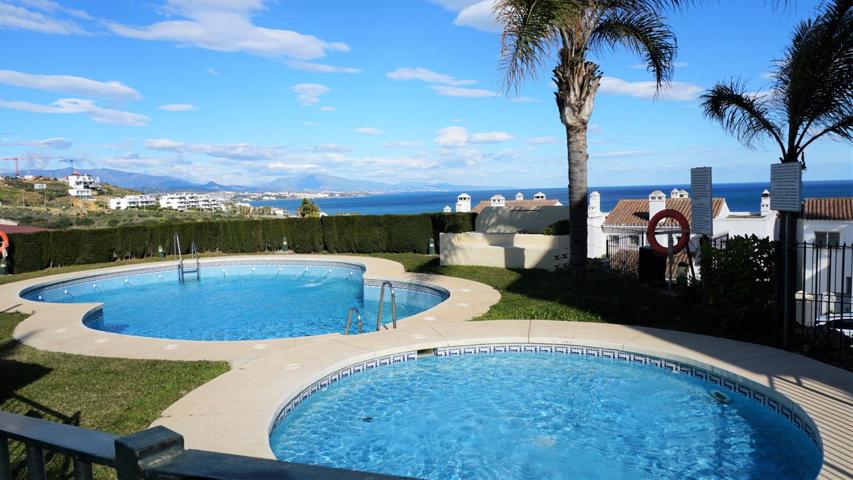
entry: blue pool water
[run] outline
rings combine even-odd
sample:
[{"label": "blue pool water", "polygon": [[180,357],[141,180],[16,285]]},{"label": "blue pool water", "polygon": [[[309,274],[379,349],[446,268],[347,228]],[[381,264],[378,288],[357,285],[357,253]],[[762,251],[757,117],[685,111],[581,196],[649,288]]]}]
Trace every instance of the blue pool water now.
[{"label": "blue pool water", "polygon": [[[102,311],[86,319],[87,326],[99,330],[137,336],[193,340],[253,340],[304,336],[343,332],[348,308],[355,306],[361,311],[366,332],[375,330],[379,296],[379,286],[365,285],[360,267],[299,264],[284,265],[213,265],[202,268],[199,281],[189,273],[185,282],[179,284],[175,270],[115,276],[109,278],[97,277],[25,292],[24,297],[33,300],[64,303],[103,303]],[[397,283],[396,288],[398,320],[426,310],[443,301],[445,295],[438,290]],[[383,324],[391,321],[390,295],[386,288]]]},{"label": "blue pool water", "polygon": [[454,357],[429,356],[353,375],[306,399],[269,436],[277,459],[433,479],[813,479],[819,470],[822,456],[811,440],[782,417],[759,404],[731,392],[732,403],[724,405],[711,398],[708,391],[719,387],[698,379],[649,366],[608,359],[536,353],[505,353]]}]

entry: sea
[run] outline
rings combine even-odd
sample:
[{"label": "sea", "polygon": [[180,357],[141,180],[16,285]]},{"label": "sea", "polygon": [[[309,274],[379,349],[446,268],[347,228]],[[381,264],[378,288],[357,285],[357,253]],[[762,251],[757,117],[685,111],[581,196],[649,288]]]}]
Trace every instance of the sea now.
[{"label": "sea", "polygon": [[[364,215],[405,214],[440,212],[446,206],[454,208],[459,191],[427,191],[378,194],[314,199],[322,211],[329,214],[360,214]],[[769,183],[719,183],[713,185],[713,196],[725,198],[731,211],[760,211],[760,194],[769,187]],[[619,199],[645,199],[653,190],[660,189],[668,196],[673,187],[690,191],[690,185],[670,184],[665,185],[590,187],[590,191],[599,191],[601,198],[601,209],[606,212],[612,210]],[[538,192],[546,193],[547,198],[555,198],[567,205],[567,188],[545,188],[535,189],[524,188],[516,189],[466,190],[472,198],[472,207],[482,200],[487,200],[493,195],[499,193],[509,200],[513,200],[519,191],[529,200]],[[853,196],[853,179],[828,181],[803,181],[803,197],[838,197]],[[268,206],[286,209],[291,214],[295,213],[302,199],[286,200],[264,200],[250,202],[254,206]]]}]

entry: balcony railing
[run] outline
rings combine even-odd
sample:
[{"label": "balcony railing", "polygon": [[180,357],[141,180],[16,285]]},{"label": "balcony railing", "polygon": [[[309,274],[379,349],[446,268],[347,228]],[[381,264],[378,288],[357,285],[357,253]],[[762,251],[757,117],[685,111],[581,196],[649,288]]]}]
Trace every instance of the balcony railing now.
[{"label": "balcony railing", "polygon": [[[404,478],[378,474],[196,450],[185,449],[182,435],[163,427],[156,427],[126,436],[121,436],[14,414],[0,412],[0,480],[18,478],[25,470],[28,480],[43,480],[48,478],[45,459],[45,452],[67,456],[73,463],[73,479],[92,479],[92,465],[102,465],[114,470],[119,480],[164,479],[259,480],[268,479],[307,480],[387,480]],[[17,465],[14,471],[10,454],[10,440],[24,443],[26,454],[25,465]]]}]

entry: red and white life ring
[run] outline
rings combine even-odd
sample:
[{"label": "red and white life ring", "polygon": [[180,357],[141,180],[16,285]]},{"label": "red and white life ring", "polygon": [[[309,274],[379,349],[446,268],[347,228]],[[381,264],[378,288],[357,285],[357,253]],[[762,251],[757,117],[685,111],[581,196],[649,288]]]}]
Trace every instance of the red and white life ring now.
[{"label": "red and white life ring", "polygon": [[0,252],[5,253],[10,244],[10,241],[8,236],[4,231],[0,230],[0,239],[2,239],[2,243],[0,243]]},{"label": "red and white life ring", "polygon": [[653,216],[650,220],[647,230],[647,240],[651,248],[657,253],[664,256],[669,254],[668,248],[660,244],[657,240],[655,232],[658,224],[666,218],[671,218],[676,221],[679,225],[681,235],[677,242],[673,247],[672,252],[674,254],[678,253],[686,247],[689,241],[690,235],[690,228],[689,223],[684,215],[676,210],[672,209],[664,209]]}]

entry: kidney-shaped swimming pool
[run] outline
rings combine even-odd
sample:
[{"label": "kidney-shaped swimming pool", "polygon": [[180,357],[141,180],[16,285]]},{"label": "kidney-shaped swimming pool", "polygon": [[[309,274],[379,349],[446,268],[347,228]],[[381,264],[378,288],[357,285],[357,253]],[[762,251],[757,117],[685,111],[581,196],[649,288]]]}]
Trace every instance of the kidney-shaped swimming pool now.
[{"label": "kidney-shaped swimming pool", "polygon": [[[235,261],[202,263],[198,277],[188,273],[184,282],[180,282],[175,266],[152,268],[91,276],[29,288],[20,294],[27,300],[60,303],[103,303],[102,308],[93,311],[83,320],[87,327],[103,331],[146,337],[207,341],[272,339],[343,332],[348,310],[355,306],[361,313],[366,332],[375,329],[382,280],[365,279],[363,265],[341,262],[295,261]],[[398,321],[438,305],[449,296],[447,291],[433,286],[394,281]],[[389,291],[386,287],[382,323],[393,320]],[[350,330],[355,333],[355,319]]]}]

